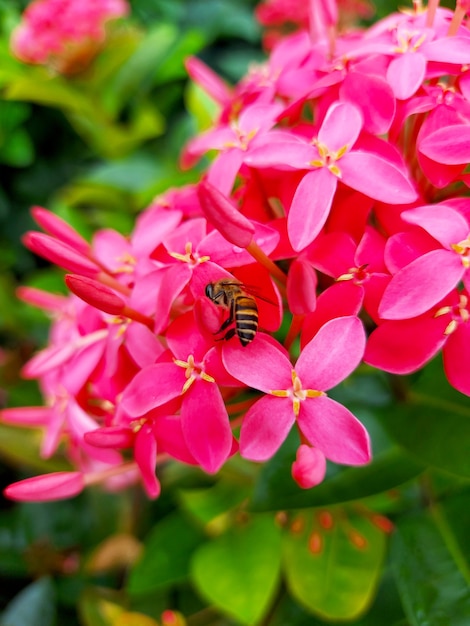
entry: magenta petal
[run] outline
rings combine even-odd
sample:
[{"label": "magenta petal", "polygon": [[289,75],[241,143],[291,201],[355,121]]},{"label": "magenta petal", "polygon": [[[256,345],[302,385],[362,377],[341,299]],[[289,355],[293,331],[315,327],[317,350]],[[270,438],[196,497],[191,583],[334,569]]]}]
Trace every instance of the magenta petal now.
[{"label": "magenta petal", "polygon": [[5,496],[16,501],[44,502],[68,498],[72,497],[80,493],[84,487],[84,476],[79,472],[56,472],[23,480],[9,485],[4,491]]},{"label": "magenta petal", "polygon": [[244,159],[245,152],[238,148],[231,148],[219,154],[217,158],[212,162],[208,170],[207,181],[216,188],[223,194],[227,196],[230,195],[235,179]]},{"label": "magenta petal", "polygon": [[161,452],[166,452],[174,458],[182,462],[190,464],[197,464],[189,450],[184,439],[182,428],[181,420],[180,416],[171,416],[161,416],[156,419],[153,425],[153,431],[158,443],[159,448]]},{"label": "magenta petal", "polygon": [[[373,134],[381,135],[388,132],[395,115],[396,104],[394,95],[392,89],[385,79],[378,75],[361,73],[353,71],[350,71],[346,76],[340,89],[341,98],[353,103],[360,108],[364,121],[364,129]],[[364,99],[364,94],[368,95]]]},{"label": "magenta petal", "polygon": [[296,190],[289,212],[287,221],[289,238],[294,249],[301,250],[313,241],[325,223],[329,214],[334,195],[337,187],[337,178],[326,168],[321,168],[308,173],[304,176]]},{"label": "magenta petal", "polygon": [[291,399],[269,396],[264,396],[251,407],[245,416],[242,425],[240,435],[240,453],[242,457],[255,461],[265,461],[275,454],[286,438],[295,420]]},{"label": "magenta petal", "polygon": [[379,315],[385,319],[407,319],[421,315],[430,309],[446,296],[458,283],[461,279],[465,270],[458,256],[450,251],[441,249],[432,251],[416,259],[393,276],[384,293],[379,309]]},{"label": "magenta petal", "polygon": [[440,128],[427,136],[419,143],[419,150],[427,157],[442,164],[449,165],[462,165],[470,162],[470,128],[468,124],[454,124],[456,125]]},{"label": "magenta petal", "polygon": [[418,196],[409,179],[394,164],[371,152],[351,151],[343,156],[339,162],[343,182],[350,187],[370,197],[388,204],[407,204],[416,200]]},{"label": "magenta petal", "polygon": [[327,146],[330,151],[337,151],[345,147],[351,148],[356,141],[362,128],[363,122],[362,114],[358,108],[349,102],[337,102],[330,106],[318,133],[318,139],[319,143]]},{"label": "magenta petal", "polygon": [[177,366],[172,363],[161,363],[147,366],[137,374],[125,390],[122,399],[122,405],[125,411],[132,417],[138,417],[157,407],[162,405],[181,394],[183,386],[186,381],[183,368]]},{"label": "magenta petal", "polygon": [[393,320],[384,322],[371,333],[365,350],[364,361],[368,364],[388,372],[404,375],[418,370],[434,356],[445,342],[447,338],[444,332],[448,322],[447,316],[441,316],[436,318],[424,316],[407,320]]},{"label": "magenta petal", "polygon": [[232,444],[232,433],[226,409],[220,392],[216,384],[199,380],[194,383],[184,396],[181,411],[182,428],[184,437],[189,450],[192,455],[206,472],[211,473],[217,472],[230,455]]},{"label": "magenta petal", "polygon": [[415,93],[422,83],[424,79],[427,65],[426,59],[422,54],[408,52],[398,56],[392,60],[387,70],[387,81],[390,84],[397,99],[401,100],[405,100],[409,98]]},{"label": "magenta petal", "polygon": [[329,460],[338,463],[353,465],[361,465],[370,461],[371,457],[370,441],[367,431],[351,412],[342,405],[325,396],[314,398],[308,398],[302,402],[298,419],[298,423],[301,430],[310,443],[321,450]]},{"label": "magenta petal", "polygon": [[421,227],[425,230],[445,247],[449,248],[453,243],[457,243],[463,240],[467,237],[469,230],[469,225],[463,216],[457,211],[452,208],[442,205],[429,205],[415,208],[402,213],[402,218],[407,222]]},{"label": "magenta petal", "polygon": [[360,320],[354,316],[334,318],[326,323],[303,349],[295,367],[304,388],[310,388],[321,391],[325,391],[335,386],[353,372],[361,360],[364,352],[366,339],[364,329]]},{"label": "magenta petal", "polygon": [[251,343],[244,347],[235,342],[226,343],[223,348],[223,362],[228,372],[234,377],[250,387],[266,392],[275,389],[285,389],[291,386],[291,379],[292,365],[281,349],[266,339],[262,335],[258,334]]},{"label": "magenta petal", "polygon": [[444,37],[424,43],[421,49],[426,56],[428,60],[440,63],[466,64],[470,64],[470,39],[466,36],[453,36],[451,37]]},{"label": "magenta petal", "polygon": [[464,394],[470,396],[470,375],[468,365],[470,362],[470,323],[466,322],[459,325],[455,332],[450,335],[446,344],[443,350],[443,355],[444,369],[449,383],[459,391]]},{"label": "magenta petal", "polygon": [[152,332],[145,326],[136,322],[132,322],[126,329],[125,342],[126,347],[129,353],[136,363],[138,365],[143,368],[154,363],[163,352],[163,348],[153,332]]},{"label": "magenta petal", "polygon": [[135,438],[134,455],[135,459],[140,470],[144,486],[148,496],[151,498],[157,498],[160,493],[160,484],[155,474],[157,455],[157,443],[151,426],[145,423],[137,433]]}]

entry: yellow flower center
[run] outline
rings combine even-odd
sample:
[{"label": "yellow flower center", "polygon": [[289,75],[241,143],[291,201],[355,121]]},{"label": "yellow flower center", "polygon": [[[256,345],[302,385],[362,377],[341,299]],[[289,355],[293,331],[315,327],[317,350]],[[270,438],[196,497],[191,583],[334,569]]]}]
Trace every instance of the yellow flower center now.
[{"label": "yellow flower center", "polygon": [[296,372],[292,369],[292,387],[285,390],[270,390],[269,393],[277,397],[286,397],[292,399],[293,406],[293,410],[295,417],[298,417],[300,409],[300,403],[307,398],[312,398],[326,395],[325,392],[309,389],[303,389],[302,386],[301,381]]},{"label": "yellow flower center", "polygon": [[199,378],[204,380],[208,382],[214,383],[215,379],[204,371],[204,366],[201,364],[196,364],[195,360],[193,355],[189,355],[187,361],[180,360],[178,359],[174,359],[174,364],[185,369],[185,376],[187,380],[184,384],[182,389],[181,394],[182,395],[188,390],[195,380]]}]

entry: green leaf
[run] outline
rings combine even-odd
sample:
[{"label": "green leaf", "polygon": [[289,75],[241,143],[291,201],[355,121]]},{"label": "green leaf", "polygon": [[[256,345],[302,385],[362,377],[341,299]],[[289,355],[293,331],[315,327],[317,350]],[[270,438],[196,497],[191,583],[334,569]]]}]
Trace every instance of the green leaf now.
[{"label": "green leaf", "polygon": [[233,509],[249,496],[250,488],[236,483],[221,480],[214,487],[200,489],[182,490],[178,493],[183,506],[194,518],[204,525],[212,523]]},{"label": "green leaf", "polygon": [[143,554],[131,571],[126,590],[131,594],[142,594],[150,592],[174,583],[184,581],[188,576],[190,559],[193,552],[200,543],[203,537],[202,533],[192,525],[179,512],[169,516],[156,525],[146,539]]},{"label": "green leaf", "polygon": [[378,414],[391,437],[418,461],[466,478],[470,478],[470,457],[468,446],[470,439],[470,404],[468,398],[451,387],[445,378],[439,358],[430,364],[404,394],[404,401],[391,406],[385,410],[379,410]]},{"label": "green leaf", "polygon": [[165,58],[169,50],[179,38],[178,29],[172,24],[158,24],[151,26],[146,35],[141,41],[135,51],[119,70],[106,87],[105,97],[109,108],[111,104],[115,112],[119,111],[126,102],[139,91],[146,89],[152,84],[152,80],[159,65]]},{"label": "green leaf", "polygon": [[[464,577],[458,562],[463,559],[462,555],[455,551],[454,539],[446,527],[443,535],[442,530],[428,514],[420,513],[399,522],[391,546],[391,558],[397,584],[405,612],[412,626],[467,626],[470,622],[470,595],[469,580]],[[468,515],[468,503],[461,515]]]},{"label": "green leaf", "polygon": [[243,521],[223,535],[199,548],[195,554],[192,563],[193,580],[200,594],[224,613],[235,618],[248,626],[255,624],[263,617],[272,602],[278,586],[280,570],[280,531],[271,516],[254,516],[247,521]]},{"label": "green leaf", "polygon": [[[369,517],[351,513],[345,509],[335,509],[326,513],[318,511],[300,513],[293,520],[283,538],[283,560],[288,589],[297,601],[319,617],[330,620],[351,620],[361,615],[372,602],[381,573],[386,544],[386,534],[370,521]],[[323,522],[327,514],[328,523]]]},{"label": "green leaf", "polygon": [[295,457],[287,455],[287,459],[277,455],[263,467],[258,478],[250,507],[253,511],[260,511],[286,509],[287,510],[336,504],[365,498],[388,491],[405,483],[419,475],[424,469],[422,465],[416,462],[398,449],[391,449],[374,457],[370,464],[358,467],[349,467],[336,472],[326,478],[323,483],[310,490],[302,490],[291,477],[290,466]]},{"label": "green leaf", "polygon": [[40,472],[65,471],[70,470],[70,464],[62,458],[42,459],[39,454],[40,444],[43,434],[39,429],[26,429],[22,427],[17,427],[4,424],[0,424],[0,456],[7,459],[11,463],[27,467]]},{"label": "green leaf", "polygon": [[53,626],[55,623],[55,590],[53,584],[49,578],[42,578],[29,585],[16,596],[7,606],[0,620],[0,626],[39,626]]},{"label": "green leaf", "polygon": [[0,146],[0,161],[14,167],[24,167],[31,164],[34,158],[34,147],[29,135],[24,129],[19,128],[7,136],[6,142]]},{"label": "green leaf", "polygon": [[17,78],[16,80],[10,82],[5,90],[5,98],[12,100],[21,100],[34,102],[76,112],[80,112],[85,115],[93,115],[93,107],[82,92],[70,84],[64,81],[61,77],[49,75],[46,71],[41,68],[28,68],[29,73]]}]

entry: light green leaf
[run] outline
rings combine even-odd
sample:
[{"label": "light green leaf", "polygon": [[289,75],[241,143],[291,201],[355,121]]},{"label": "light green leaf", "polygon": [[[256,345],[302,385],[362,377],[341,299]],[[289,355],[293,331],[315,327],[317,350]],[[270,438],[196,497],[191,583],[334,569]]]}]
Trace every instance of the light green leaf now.
[{"label": "light green leaf", "polygon": [[322,520],[325,512],[316,511],[302,512],[294,518],[283,538],[283,560],[288,589],[296,600],[317,616],[329,620],[351,620],[360,616],[372,602],[381,573],[386,544],[386,534],[370,521],[369,517],[351,513],[345,509],[334,509],[327,513],[328,525]]},{"label": "light green leaf", "polygon": [[[420,513],[399,522],[391,546],[391,558],[397,584],[405,612],[412,626],[468,626],[470,622],[470,594],[469,579],[464,577],[459,562],[465,562],[464,556],[457,551],[454,538],[447,527],[443,530],[427,513]],[[462,516],[468,515],[468,503],[461,511]]]},{"label": "light green leaf", "polygon": [[254,516],[248,520],[243,521],[223,535],[199,548],[195,554],[192,563],[193,580],[200,594],[224,613],[236,618],[240,622],[248,626],[253,626],[264,616],[274,598],[279,583],[280,567],[280,529],[276,526],[272,516]]},{"label": "light green leaf", "polygon": [[49,578],[42,578],[27,586],[9,603],[0,619],[0,626],[44,626],[53,626],[55,623],[55,590],[53,584]]}]

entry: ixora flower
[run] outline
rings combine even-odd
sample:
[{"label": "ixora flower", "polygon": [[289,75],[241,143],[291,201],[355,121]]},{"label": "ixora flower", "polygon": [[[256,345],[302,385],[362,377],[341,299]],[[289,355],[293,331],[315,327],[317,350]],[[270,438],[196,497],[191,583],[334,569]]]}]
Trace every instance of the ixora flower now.
[{"label": "ixora flower", "polygon": [[[293,20],[299,30],[283,37],[280,29],[265,64],[252,69],[237,85],[229,86],[197,58],[186,62],[190,77],[213,99],[219,111],[212,127],[190,141],[180,160],[188,167],[206,152],[215,153],[199,183],[168,191],[140,213],[134,229],[125,236],[110,229],[97,231],[90,243],[51,212],[36,206],[32,215],[44,232],[28,232],[23,239],[31,251],[69,272],[64,281],[72,294],[67,297],[24,287],[18,295],[52,317],[49,343],[23,366],[23,376],[38,379],[46,406],[8,408],[0,411],[0,419],[11,424],[44,428],[41,456],[49,458],[61,442],[74,471],[37,478],[11,486],[6,495],[20,500],[71,497],[89,484],[101,483],[108,490],[141,481],[148,496],[155,499],[164,485],[159,465],[170,462],[192,465],[215,474],[234,453],[261,463],[273,456],[294,426],[299,432],[299,446],[290,470],[299,487],[311,488],[323,481],[327,460],[348,465],[363,465],[371,459],[371,445],[365,428],[349,410],[328,396],[328,391],[352,374],[363,358],[371,366],[396,374],[414,372],[442,350],[445,374],[455,389],[470,396],[467,362],[470,348],[470,202],[469,198],[470,36],[465,20],[466,4],[459,2],[455,12],[414,2],[412,11],[393,14],[364,31],[334,33],[343,6],[363,6],[360,1],[311,0],[296,14],[297,2],[271,0],[264,7]],[[37,0],[29,9],[16,40],[36,63],[55,63],[65,48],[73,50],[81,32],[87,41],[101,41],[105,21],[128,10],[122,1]],[[207,287],[221,281],[235,282],[240,296],[217,306],[207,297]],[[242,346],[235,330],[256,320],[256,337]]]},{"label": "ixora flower", "polygon": [[269,341],[259,336],[245,351],[248,358],[243,358],[238,347],[228,345],[224,347],[223,360],[229,373],[249,386],[262,391],[266,394],[249,409],[243,421],[240,437],[240,454],[246,458],[258,461],[265,461],[275,453],[286,437],[295,422],[298,426],[302,437],[322,452],[326,458],[339,463],[358,465],[366,463],[370,460],[370,445],[366,430],[346,408],[327,396],[326,392],[347,377],[359,364],[365,348],[365,333],[359,318],[351,316],[334,319],[325,324],[304,348],[294,368],[284,352]]},{"label": "ixora flower", "polygon": [[13,33],[11,47],[15,55],[26,63],[46,65],[63,74],[72,74],[83,70],[99,50],[106,36],[105,26],[108,21],[125,15],[130,11],[126,0],[34,0],[26,9],[20,24]]}]

